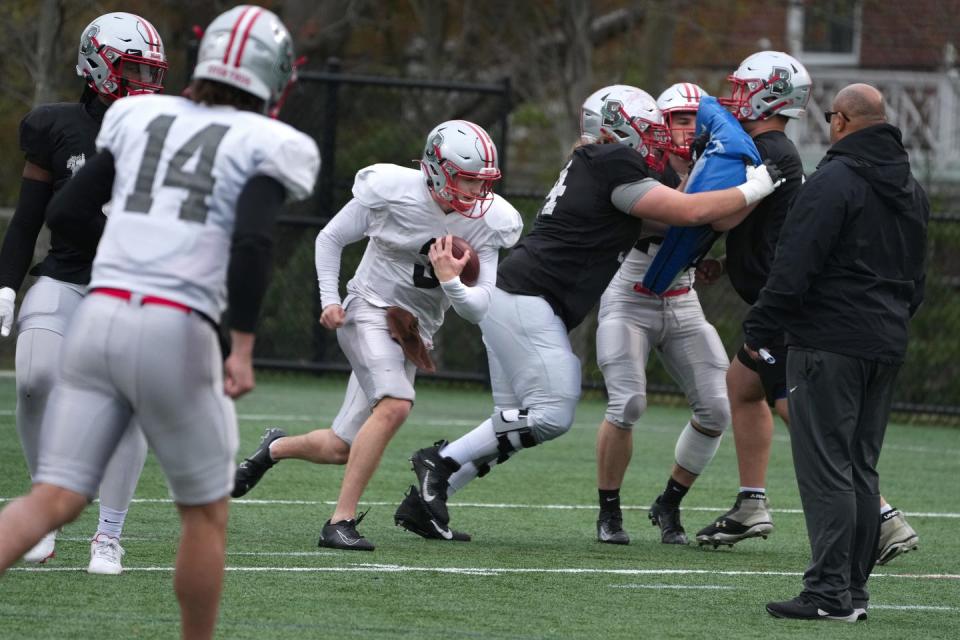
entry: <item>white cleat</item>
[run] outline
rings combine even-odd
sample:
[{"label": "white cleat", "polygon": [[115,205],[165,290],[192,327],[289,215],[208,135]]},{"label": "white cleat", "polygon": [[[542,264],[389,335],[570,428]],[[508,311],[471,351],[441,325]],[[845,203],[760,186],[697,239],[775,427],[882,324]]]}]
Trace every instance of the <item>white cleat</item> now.
[{"label": "white cleat", "polygon": [[105,575],[120,575],[123,570],[121,560],[125,552],[119,543],[119,539],[111,537],[101,533],[96,535],[91,542],[91,558],[87,570],[88,574]]},{"label": "white cleat", "polygon": [[33,547],[23,556],[22,560],[29,563],[42,564],[55,556],[55,547],[57,532],[56,530],[47,534]]}]

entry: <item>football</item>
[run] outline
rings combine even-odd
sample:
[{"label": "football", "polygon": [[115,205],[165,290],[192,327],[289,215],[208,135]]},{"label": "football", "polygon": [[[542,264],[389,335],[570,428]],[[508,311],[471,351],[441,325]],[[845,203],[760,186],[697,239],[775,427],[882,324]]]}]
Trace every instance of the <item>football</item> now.
[{"label": "football", "polygon": [[455,258],[460,259],[468,249],[470,253],[470,257],[460,274],[460,278],[463,283],[468,286],[474,286],[477,282],[479,278],[479,270],[480,266],[479,259],[476,252],[466,240],[457,236],[452,237],[453,244],[452,251]]}]

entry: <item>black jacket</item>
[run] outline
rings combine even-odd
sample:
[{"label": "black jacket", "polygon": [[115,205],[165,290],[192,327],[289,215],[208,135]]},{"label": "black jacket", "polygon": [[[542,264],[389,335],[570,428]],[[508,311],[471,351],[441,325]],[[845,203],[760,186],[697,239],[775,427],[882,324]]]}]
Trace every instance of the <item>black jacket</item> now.
[{"label": "black jacket", "polygon": [[747,345],[755,349],[773,343],[775,334],[786,330],[788,345],[813,348],[878,362],[901,363],[906,353],[908,321],[923,300],[927,226],[930,206],[924,191],[911,175],[908,156],[902,144],[900,130],[888,124],[880,124],[850,134],[831,147],[813,175],[801,189],[784,222],[769,279],[743,324]]}]

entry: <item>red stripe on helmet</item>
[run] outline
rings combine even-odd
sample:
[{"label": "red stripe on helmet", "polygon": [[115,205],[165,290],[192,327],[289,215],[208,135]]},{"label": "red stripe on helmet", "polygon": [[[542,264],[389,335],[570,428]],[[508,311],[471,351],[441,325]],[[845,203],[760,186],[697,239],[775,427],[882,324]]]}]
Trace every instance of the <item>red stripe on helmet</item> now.
[{"label": "red stripe on helmet", "polygon": [[250,32],[254,24],[263,12],[258,6],[256,12],[249,21],[240,42],[234,66],[239,68],[245,47],[248,40]]},{"label": "red stripe on helmet", "polygon": [[473,130],[480,140],[483,147],[485,165],[491,168],[495,167],[496,157],[496,147],[485,131],[478,126],[468,121],[461,121]]},{"label": "red stripe on helmet", "polygon": [[133,14],[139,24],[143,26],[143,28],[146,33],[146,42],[152,51],[159,51],[159,46],[155,41],[158,37],[149,22],[137,15]]},{"label": "red stripe on helmet", "polygon": [[228,64],[229,57],[237,31],[246,14],[254,7],[251,6],[246,6],[240,14],[231,31],[230,38],[223,57],[223,64]]}]

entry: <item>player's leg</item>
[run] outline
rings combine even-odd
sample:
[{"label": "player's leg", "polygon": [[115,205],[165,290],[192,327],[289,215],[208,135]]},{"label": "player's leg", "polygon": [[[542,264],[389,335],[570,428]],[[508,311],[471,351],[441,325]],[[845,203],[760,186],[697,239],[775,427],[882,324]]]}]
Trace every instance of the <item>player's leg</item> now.
[{"label": "player's leg", "polygon": [[[41,426],[49,395],[59,375],[61,345],[67,326],[82,298],[81,288],[47,277],[40,277],[26,294],[18,318],[18,336],[16,348],[17,428],[31,478],[35,476],[42,446]],[[23,557],[27,562],[43,562],[54,555],[56,531],[51,531]]]},{"label": "player's leg", "polygon": [[319,545],[354,550],[372,550],[374,545],[356,531],[358,504],[364,490],[378,467],[386,446],[409,415],[415,396],[414,390],[415,366],[407,361],[399,344],[390,337],[386,319],[386,310],[374,306],[357,297],[346,305],[346,322],[337,332],[339,345],[350,362],[360,387],[370,406],[370,412],[353,438],[336,507],[330,519],[323,525]]},{"label": "player's leg", "polygon": [[138,426],[134,423],[124,433],[105,470],[99,493],[100,501],[98,527],[91,543],[91,556],[87,571],[92,574],[107,575],[119,575],[122,571],[122,558],[125,553],[120,544],[120,540],[126,516],[145,462],[148,447],[146,440]]},{"label": "player's leg", "polygon": [[493,463],[502,464],[520,449],[532,447],[562,435],[572,426],[580,388],[580,363],[572,351],[565,327],[546,301],[539,297],[512,295],[495,288],[490,310],[480,325],[487,348],[493,352],[521,408],[498,411],[470,432],[439,450],[430,447],[416,453],[413,460],[419,483],[419,490],[431,513],[445,525],[449,520],[446,504],[448,484],[467,461],[480,469]]},{"label": "player's leg", "polygon": [[731,418],[725,378],[728,365],[726,353],[716,329],[706,321],[695,291],[666,302],[666,322],[669,327],[659,348],[661,357],[666,369],[683,390],[693,411],[691,419],[682,430],[675,447],[675,461],[664,490],[655,500],[650,509],[651,521],[660,527],[662,543],[686,544],[687,538],[680,520],[680,504],[697,477],[704,471],[718,450],[722,434],[729,425]]},{"label": "player's leg", "polygon": [[84,495],[56,486],[44,483],[36,483],[31,489],[30,493],[10,502],[0,513],[0,574],[22,557],[48,532],[76,519],[87,505],[89,499]]},{"label": "player's leg", "polygon": [[209,638],[213,636],[222,588],[225,562],[226,530],[228,515],[228,501],[226,497],[215,502],[193,506],[177,504],[182,526],[176,562],[174,590],[180,606],[182,638]]},{"label": "player's leg", "polygon": [[598,430],[596,446],[599,511],[597,521],[597,539],[601,542],[615,544],[629,544],[629,536],[622,526],[623,518],[620,506],[620,492],[627,468],[632,457],[633,425],[646,411],[646,368],[650,352],[651,336],[660,335],[663,321],[660,302],[652,297],[640,300],[640,296],[631,290],[632,299],[624,300],[611,285],[602,297],[596,336],[597,363],[603,375],[608,397],[606,413]]},{"label": "player's leg", "polygon": [[350,444],[362,425],[371,415],[369,403],[359,384],[355,374],[351,373],[342,406],[331,428],[314,430],[307,433],[290,436],[284,430],[274,427],[266,428],[257,449],[239,464],[235,475],[234,488],[230,496],[237,498],[244,496],[258,484],[268,470],[284,459],[298,459],[320,464],[346,464],[349,455]]}]

